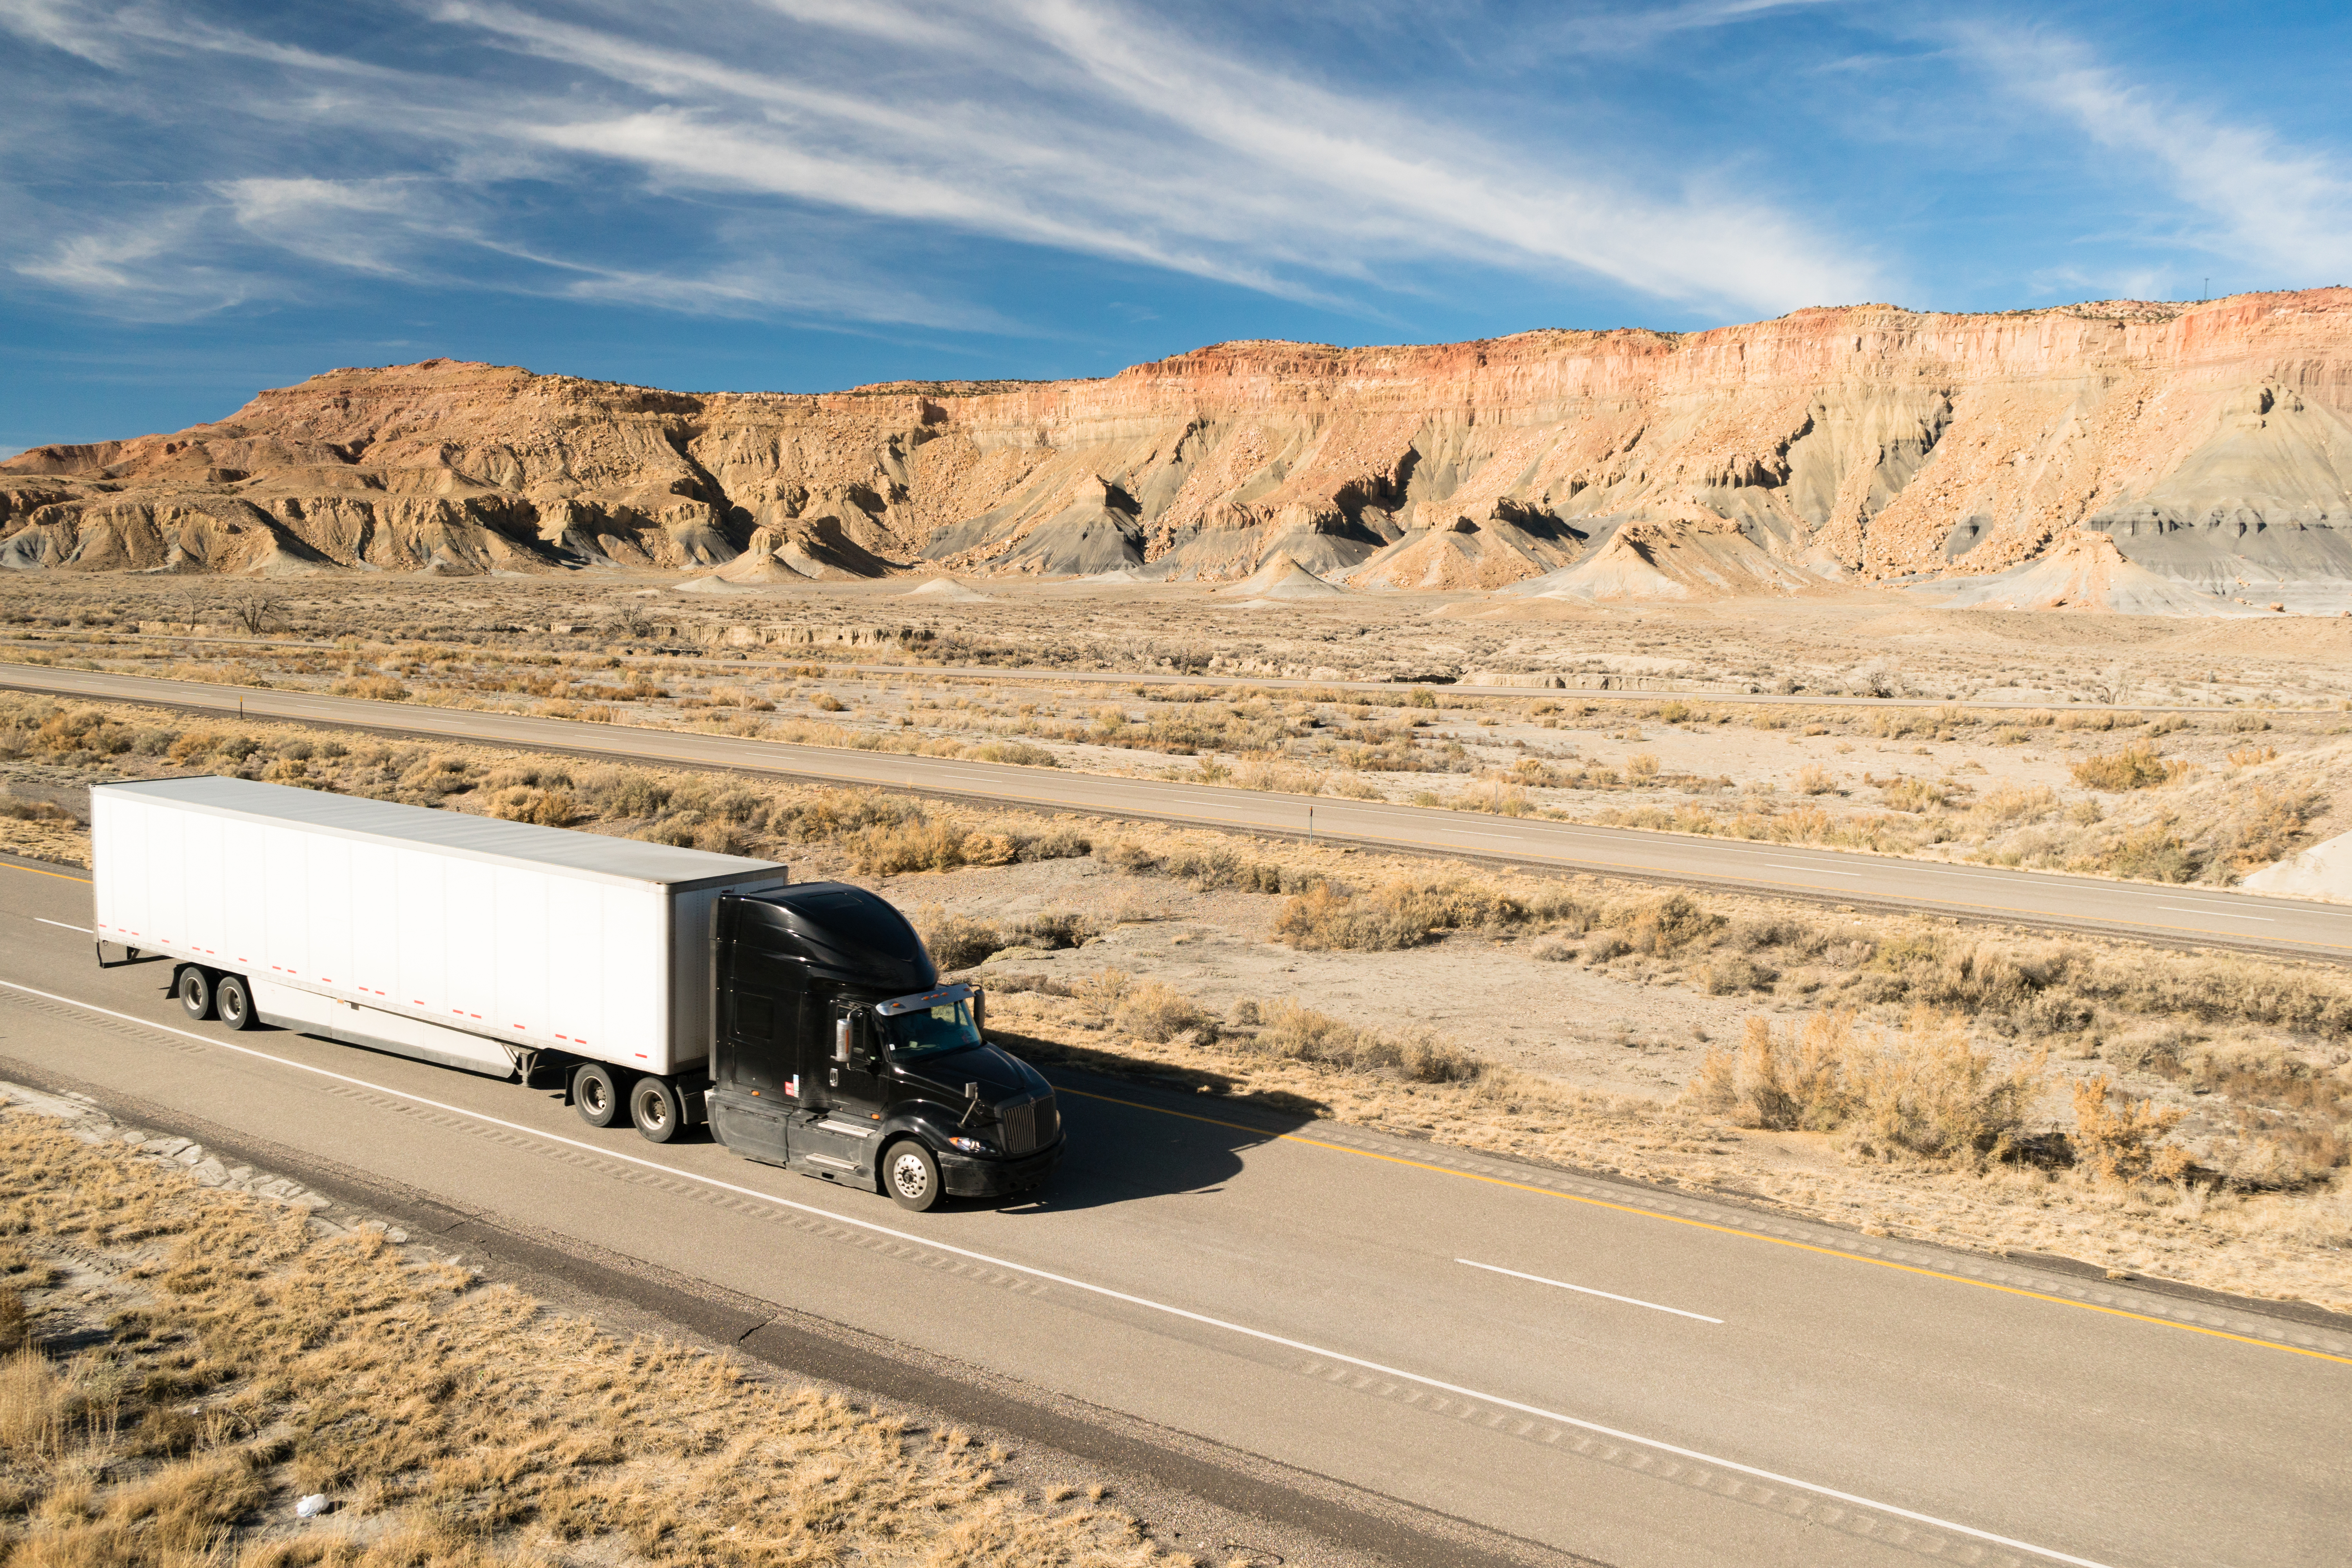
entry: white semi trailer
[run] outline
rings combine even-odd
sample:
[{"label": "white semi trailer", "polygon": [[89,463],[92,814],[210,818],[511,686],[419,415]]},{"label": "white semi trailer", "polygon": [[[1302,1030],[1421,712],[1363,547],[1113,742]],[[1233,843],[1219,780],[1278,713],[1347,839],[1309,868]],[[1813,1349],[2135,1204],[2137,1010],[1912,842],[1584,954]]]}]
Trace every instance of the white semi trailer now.
[{"label": "white semi trailer", "polygon": [[711,912],[721,893],[758,893],[785,887],[788,868],[774,863],[228,777],[104,784],[91,789],[95,931],[100,941],[183,960],[176,990],[189,1013],[242,1027],[257,1021],[503,1078],[530,1075],[541,1059],[614,1067],[590,1087],[617,1099],[625,1083],[657,1101],[640,1125],[699,1121],[712,1027]]},{"label": "white semi trailer", "polygon": [[190,1016],[243,1029],[261,1023],[528,1083],[551,1068],[592,1126],[626,1121],[656,1142],[702,1122],[736,1152],[929,1209],[944,1195],[992,1196],[1034,1189],[1057,1166],[1066,1144],[1055,1092],[1041,1074],[984,1037],[984,997],[972,984],[942,984],[932,959],[905,916],[868,890],[834,882],[791,884],[781,864],[236,779],[198,777],[97,785],[91,790],[96,931],[101,964],[110,945],[173,959],[173,990]]}]

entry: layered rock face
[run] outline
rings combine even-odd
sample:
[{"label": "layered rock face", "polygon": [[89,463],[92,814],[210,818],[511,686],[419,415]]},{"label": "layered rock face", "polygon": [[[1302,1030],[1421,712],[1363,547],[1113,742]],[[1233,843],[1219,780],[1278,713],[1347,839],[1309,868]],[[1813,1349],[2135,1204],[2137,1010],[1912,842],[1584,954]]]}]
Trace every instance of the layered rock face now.
[{"label": "layered rock face", "polygon": [[1129,573],[1181,580],[1241,580],[1278,556],[1360,588],[1494,588],[1576,568],[1630,585],[1688,542],[1711,563],[1684,585],[1778,592],[1813,582],[2002,572],[2074,530],[2105,532],[2137,566],[2209,593],[2287,582],[2352,583],[2352,290],[2328,289],[2180,305],[2106,302],[1995,316],[1920,314],[1882,305],[1822,310],[1699,333],[1538,331],[1474,344],[1345,350],[1280,342],[1228,342],[1089,382],[890,384],[825,395],[678,394],[454,362],[330,373],[259,396],[227,420],[159,437],[33,450],[0,467],[0,563],[21,568],[278,573],[359,569],[462,574],[604,563],[677,569],[731,563],[742,583],[945,569],[967,575]]}]

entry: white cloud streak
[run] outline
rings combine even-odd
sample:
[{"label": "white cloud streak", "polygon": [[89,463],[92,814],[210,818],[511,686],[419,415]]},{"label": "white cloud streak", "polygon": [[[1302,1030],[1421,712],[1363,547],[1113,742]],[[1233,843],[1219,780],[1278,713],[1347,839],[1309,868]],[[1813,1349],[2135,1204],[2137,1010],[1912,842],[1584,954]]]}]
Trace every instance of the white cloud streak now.
[{"label": "white cloud streak", "polygon": [[2099,145],[2140,156],[2154,164],[2176,197],[2196,214],[2170,236],[2176,245],[2262,268],[2299,286],[2352,281],[2352,171],[2340,160],[2284,147],[2273,132],[2258,124],[2231,121],[2213,111],[2132,83],[2075,40],[2042,34],[1972,29],[1963,35],[1970,50],[2011,92],[2065,115]]},{"label": "white cloud streak", "polygon": [[[751,253],[707,258],[656,288],[666,268],[606,263],[532,227],[501,199],[499,181],[527,172],[543,184],[608,190],[616,172],[641,192],[700,197],[772,216],[807,208],[903,230],[999,239],[1156,268],[1363,313],[1427,268],[1499,267],[1566,287],[1601,285],[1704,311],[1763,311],[1868,294],[1878,279],[1865,260],[1765,201],[1706,194],[1707,168],[1685,170],[1661,193],[1616,172],[1603,149],[1524,145],[1488,128],[1219,50],[1103,0],[979,0],[916,9],[887,0],[713,0],[692,14],[562,0],[450,0],[424,13],[455,47],[386,60],[250,35],[190,13],[47,0],[0,0],[0,27],[76,56],[151,105],[204,80],[215,169],[197,171],[158,212],[205,229],[218,264],[271,271],[270,256],[367,276],[453,278],[433,250],[471,247],[548,261],[549,278],[501,285],[576,292],[581,272],[626,279],[682,309],[789,309],[766,292],[812,274]],[[122,295],[158,272],[160,257],[128,268],[97,225],[10,261],[19,275],[91,295]],[[814,310],[854,312],[919,296],[837,260]],[[1746,15],[1781,0],[1735,0],[1706,11]]]}]

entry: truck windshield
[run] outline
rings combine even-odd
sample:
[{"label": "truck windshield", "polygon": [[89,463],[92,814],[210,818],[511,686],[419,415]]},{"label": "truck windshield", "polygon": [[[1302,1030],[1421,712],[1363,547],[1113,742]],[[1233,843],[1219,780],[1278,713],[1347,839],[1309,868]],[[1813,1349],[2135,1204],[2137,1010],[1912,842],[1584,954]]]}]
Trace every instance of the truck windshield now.
[{"label": "truck windshield", "polygon": [[880,1019],[893,1055],[903,1060],[980,1046],[982,1037],[974,1025],[968,1001],[960,1000]]}]

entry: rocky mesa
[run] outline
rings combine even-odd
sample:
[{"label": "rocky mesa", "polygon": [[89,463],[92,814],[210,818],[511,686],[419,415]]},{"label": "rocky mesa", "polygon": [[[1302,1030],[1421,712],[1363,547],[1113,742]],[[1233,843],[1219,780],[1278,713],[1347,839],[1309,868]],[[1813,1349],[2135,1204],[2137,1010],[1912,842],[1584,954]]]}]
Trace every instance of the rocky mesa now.
[{"label": "rocky mesa", "polygon": [[1541,331],[1468,344],[1344,349],[1277,342],[1225,342],[1092,381],[883,384],[828,395],[682,394],[454,361],[331,372],[259,395],[227,419],[166,436],[32,449],[0,467],[0,564],[22,570],[282,574],[365,570],[462,575],[589,568],[727,569],[739,585],[927,571],[1234,581],[1285,558],[1318,578],[1366,589],[1494,589],[1549,578],[1571,594],[1633,594],[1671,577],[1676,592],[1791,593],[1831,583],[1991,575],[2103,533],[2131,568],[2181,587],[2185,603],[2352,592],[2352,289],[2330,289],[2185,304],[2105,301],[1997,315],[1923,314],[1880,304],[1819,310],[1697,333]]}]

